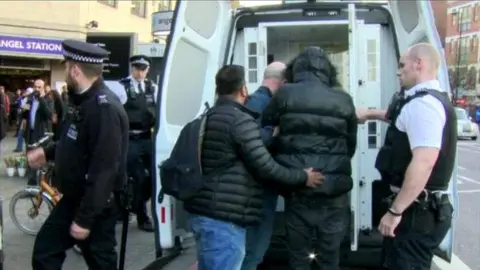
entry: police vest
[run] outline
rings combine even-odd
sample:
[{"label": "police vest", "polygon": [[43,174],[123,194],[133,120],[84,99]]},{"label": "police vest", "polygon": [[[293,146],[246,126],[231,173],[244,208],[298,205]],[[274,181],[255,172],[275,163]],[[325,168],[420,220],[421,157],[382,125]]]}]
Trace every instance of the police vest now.
[{"label": "police vest", "polygon": [[422,90],[412,96],[398,100],[393,109],[391,115],[391,122],[387,130],[385,141],[377,156],[375,166],[382,176],[382,180],[387,182],[391,185],[397,187],[401,187],[405,177],[406,170],[412,159],[412,153],[407,134],[399,130],[395,124],[398,117],[403,107],[412,100],[427,95],[431,95],[441,102],[445,110],[446,118],[446,122],[443,130],[442,143],[439,155],[426,186],[426,190],[446,190],[453,170],[456,152],[457,138],[457,123],[455,110],[453,106],[446,95],[434,90]]},{"label": "police vest", "polygon": [[155,124],[155,101],[154,97],[155,91],[155,87],[150,80],[145,80],[145,88],[143,93],[137,93],[131,83],[131,79],[127,78],[128,79],[121,80],[120,82],[125,88],[127,95],[127,100],[125,104],[124,103],[124,108],[128,116],[129,120],[130,130],[142,130],[149,131]]}]

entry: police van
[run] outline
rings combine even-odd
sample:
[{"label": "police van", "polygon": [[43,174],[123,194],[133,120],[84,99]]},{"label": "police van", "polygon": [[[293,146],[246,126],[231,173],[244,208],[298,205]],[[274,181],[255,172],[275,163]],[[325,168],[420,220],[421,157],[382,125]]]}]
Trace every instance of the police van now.
[{"label": "police van", "polygon": [[[160,83],[159,101],[155,143],[155,164],[159,164],[168,157],[182,127],[203,111],[205,102],[213,104],[215,100],[215,74],[222,65],[229,64],[243,65],[246,69],[246,78],[250,91],[254,91],[262,81],[263,71],[270,61],[289,61],[307,46],[319,46],[328,51],[337,67],[344,90],[351,94],[357,107],[372,108],[386,108],[392,95],[399,89],[396,73],[400,54],[406,51],[409,46],[421,42],[429,42],[442,51],[441,44],[436,28],[430,1],[419,0],[405,1],[303,1],[251,8],[232,8],[230,1],[177,1],[169,42],[164,53],[165,67]],[[382,238],[376,229],[382,216],[386,211],[381,202],[389,190],[379,181],[380,176],[374,166],[376,156],[385,136],[387,125],[377,121],[369,121],[358,129],[358,148],[352,161],[354,186],[350,193],[351,217],[350,233],[342,251],[342,264],[366,268],[379,267]],[[158,257],[162,251],[175,250],[188,233],[185,213],[181,203],[168,196],[161,195],[161,184],[156,167],[155,200],[152,207],[156,230],[155,237]],[[276,228],[265,261],[273,261],[287,258],[283,236],[283,201],[279,200]],[[452,255],[453,241],[453,227],[438,250],[438,256],[449,261]],[[449,89],[446,63],[443,59],[438,78],[443,88]],[[454,207],[458,205],[456,193],[456,168],[450,186]]]}]

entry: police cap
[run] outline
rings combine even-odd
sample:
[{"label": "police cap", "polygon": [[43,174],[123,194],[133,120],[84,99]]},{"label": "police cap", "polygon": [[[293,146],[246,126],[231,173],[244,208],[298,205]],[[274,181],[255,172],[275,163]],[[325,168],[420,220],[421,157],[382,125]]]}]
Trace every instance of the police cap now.
[{"label": "police cap", "polygon": [[151,65],[151,60],[148,56],[144,55],[135,55],[131,57],[130,58],[130,62],[132,66],[141,67],[145,68]]},{"label": "police cap", "polygon": [[110,54],[110,52],[94,44],[81,41],[73,40],[69,39],[63,41],[62,44],[64,56],[65,61],[72,61],[81,63],[96,64],[102,64],[104,59]]}]

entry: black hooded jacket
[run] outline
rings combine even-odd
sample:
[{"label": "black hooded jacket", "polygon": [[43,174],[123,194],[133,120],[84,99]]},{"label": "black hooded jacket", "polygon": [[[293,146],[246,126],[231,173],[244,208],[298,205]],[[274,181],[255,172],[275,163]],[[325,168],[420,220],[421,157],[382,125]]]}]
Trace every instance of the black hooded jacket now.
[{"label": "black hooded jacket", "polygon": [[263,113],[262,120],[262,126],[279,126],[279,134],[272,143],[272,154],[279,163],[289,167],[300,168],[312,167],[322,172],[325,176],[325,182],[315,189],[301,188],[297,190],[287,189],[299,194],[326,197],[336,197],[347,193],[353,187],[351,160],[355,152],[357,132],[357,121],[354,104],[350,95],[342,90],[336,89],[339,85],[336,79],[336,71],[324,52],[319,47],[309,47],[295,59],[291,68],[292,83],[283,84]]},{"label": "black hooded jacket", "polygon": [[263,144],[258,124],[254,118],[257,114],[240,104],[226,97],[220,97],[216,103],[207,119],[202,149],[202,169],[206,179],[203,188],[190,200],[184,204],[186,210],[191,213],[201,215],[220,220],[231,222],[241,226],[253,225],[259,222],[263,216],[263,196],[262,179],[266,179],[292,187],[304,187],[308,178],[303,170],[295,169],[288,169],[279,165],[271,156]]}]

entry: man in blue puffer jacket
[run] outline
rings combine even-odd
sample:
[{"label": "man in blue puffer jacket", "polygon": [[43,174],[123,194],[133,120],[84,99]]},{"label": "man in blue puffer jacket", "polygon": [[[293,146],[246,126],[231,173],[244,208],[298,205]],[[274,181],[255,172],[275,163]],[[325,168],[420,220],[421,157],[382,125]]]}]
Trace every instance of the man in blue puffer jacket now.
[{"label": "man in blue puffer jacket", "polygon": [[[272,233],[276,207],[277,203],[278,193],[268,188],[265,188],[264,207],[264,218],[260,224],[247,228],[246,253],[241,270],[255,270],[262,261],[264,255],[267,251]],[[283,83],[284,79],[285,64],[280,62],[272,62],[265,70],[262,85],[252,94],[247,99],[246,107],[257,112],[262,113],[272,97]],[[275,128],[269,126],[261,129],[261,135],[265,145],[268,147],[272,139],[276,134]]]}]

